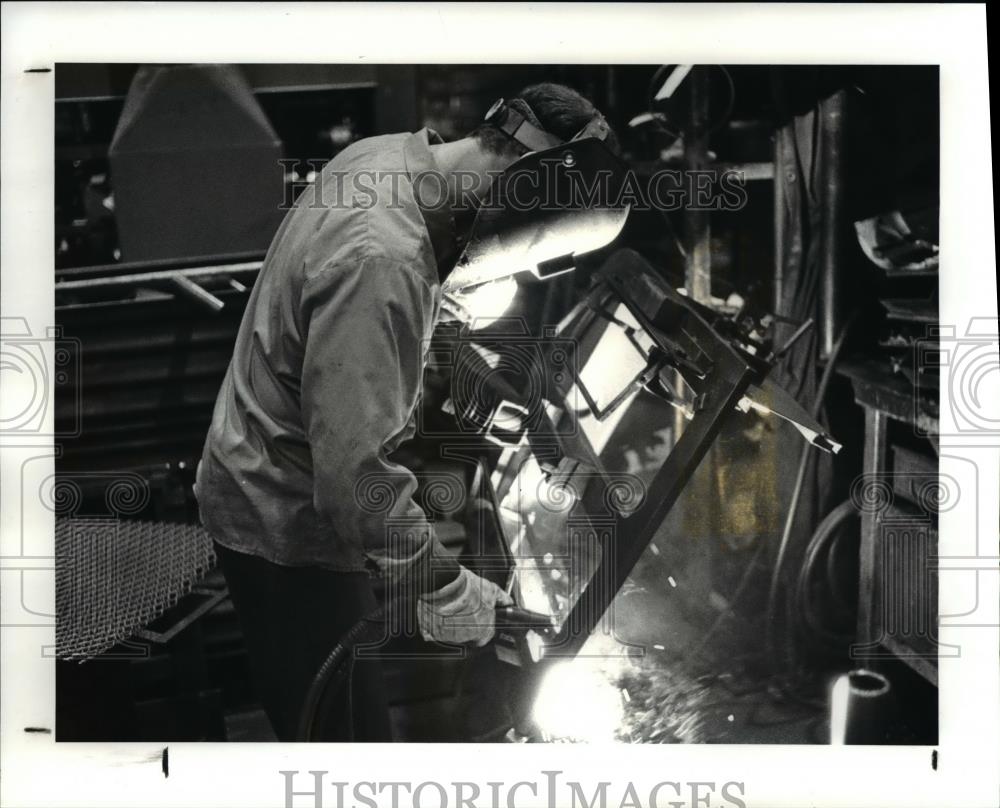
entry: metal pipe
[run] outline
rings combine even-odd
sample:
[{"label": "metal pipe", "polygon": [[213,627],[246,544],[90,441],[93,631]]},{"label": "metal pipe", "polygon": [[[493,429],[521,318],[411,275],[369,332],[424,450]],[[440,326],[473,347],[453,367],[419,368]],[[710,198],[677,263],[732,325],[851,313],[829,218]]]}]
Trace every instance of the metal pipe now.
[{"label": "metal pipe", "polygon": [[774,215],[774,268],[773,311],[777,314],[784,314],[783,307],[785,262],[786,216],[786,168],[784,154],[788,129],[783,126],[775,132],[774,149],[773,209]]},{"label": "metal pipe", "polygon": [[841,675],[832,689],[830,705],[830,743],[834,745],[857,744],[868,745],[886,742],[886,732],[893,706],[890,682],[884,676],[871,670],[857,669]]},{"label": "metal pipe", "polygon": [[253,251],[219,255],[161,259],[151,259],[139,261],[56,269],[55,276],[57,281],[96,277],[109,277],[119,275],[130,275],[154,271],[188,269],[203,266],[215,266],[263,261],[264,253],[257,250]]},{"label": "metal pipe", "polygon": [[[693,68],[689,79],[691,96],[690,119],[684,143],[684,160],[691,197],[695,196],[697,179],[709,166],[708,149],[708,136],[710,91],[708,67],[698,66]],[[685,210],[685,226],[688,245],[688,255],[686,263],[686,287],[693,300],[702,303],[708,303],[711,292],[711,232],[709,211],[693,207],[694,198],[689,198]]]},{"label": "metal pipe", "polygon": [[171,277],[172,286],[183,295],[214,312],[220,312],[225,306],[224,302],[184,275],[178,272]]},{"label": "metal pipe", "polygon": [[[711,295],[711,241],[710,212],[693,208],[698,178],[708,167],[708,136],[710,91],[708,66],[695,66],[690,69],[690,116],[684,138],[684,150],[683,157],[689,195],[684,213],[686,249],[685,262],[685,288],[692,299],[700,303],[708,303]],[[687,426],[684,414],[678,409],[674,413],[673,434],[674,443],[679,440]],[[678,390],[682,389],[682,377],[678,371],[675,375],[675,384]]]},{"label": "metal pipe", "polygon": [[130,287],[160,284],[173,284],[178,276],[193,281],[211,278],[254,273],[258,273],[262,265],[261,260],[243,263],[193,268],[189,269],[143,272],[134,274],[110,277],[98,277],[56,282],[55,292],[87,290],[102,288]]},{"label": "metal pipe", "polygon": [[844,189],[844,130],[846,94],[840,90],[820,105],[821,124],[820,131],[821,164],[823,173],[820,189],[823,213],[821,221],[821,276],[819,345],[821,358],[830,357],[842,317],[842,306],[840,284],[840,271],[843,263],[845,218]]}]

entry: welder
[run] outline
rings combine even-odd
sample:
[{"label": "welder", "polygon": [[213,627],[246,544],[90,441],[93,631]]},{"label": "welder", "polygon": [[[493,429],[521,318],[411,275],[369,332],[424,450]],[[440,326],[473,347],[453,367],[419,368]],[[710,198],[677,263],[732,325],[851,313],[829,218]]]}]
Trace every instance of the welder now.
[{"label": "welder", "polygon": [[[251,295],[216,406],[198,472],[196,491],[204,524],[215,540],[217,554],[244,632],[254,684],[279,740],[292,740],[307,687],[324,657],[350,627],[376,607],[371,575],[417,587],[417,623],[425,640],[482,646],[493,637],[495,608],[510,601],[505,591],[460,565],[440,544],[428,519],[413,498],[418,485],[414,474],[390,458],[402,442],[413,436],[427,347],[441,309],[441,284],[455,264],[459,245],[494,177],[525,154],[565,143],[596,126],[606,139],[615,137],[593,104],[568,87],[544,82],[524,89],[516,98],[496,103],[482,124],[467,137],[446,144],[431,130],[366,138],[351,145],[330,162],[290,209],[272,242]],[[378,663],[359,659],[350,690],[328,709],[326,740],[390,740],[388,713]]]}]

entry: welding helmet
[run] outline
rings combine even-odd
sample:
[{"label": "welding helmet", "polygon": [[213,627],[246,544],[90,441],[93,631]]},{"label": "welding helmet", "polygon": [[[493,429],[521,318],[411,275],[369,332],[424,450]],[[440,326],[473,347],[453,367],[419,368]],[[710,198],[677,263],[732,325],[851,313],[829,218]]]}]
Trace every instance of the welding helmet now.
[{"label": "welding helmet", "polygon": [[445,311],[463,322],[499,316],[510,302],[519,284],[540,282],[576,269],[578,257],[602,248],[614,241],[624,227],[630,206],[621,200],[626,168],[606,143],[611,128],[599,112],[568,142],[531,123],[529,106],[520,98],[508,103],[501,99],[492,106],[484,119],[528,151],[494,180],[489,195],[478,210],[465,248],[442,288]]}]

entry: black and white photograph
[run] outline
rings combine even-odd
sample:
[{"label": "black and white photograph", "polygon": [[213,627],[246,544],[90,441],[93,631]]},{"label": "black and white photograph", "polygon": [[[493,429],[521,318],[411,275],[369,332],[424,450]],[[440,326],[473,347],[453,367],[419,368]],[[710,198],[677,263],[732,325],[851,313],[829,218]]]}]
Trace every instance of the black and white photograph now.
[{"label": "black and white photograph", "polygon": [[[712,32],[727,12],[709,4],[609,6],[496,6],[492,15],[465,4],[326,4],[283,12],[279,4],[159,4],[152,18],[199,41],[162,50],[135,15],[144,4],[106,5],[102,45],[39,45],[27,35],[61,16],[55,5],[5,3],[3,206],[3,762],[10,804],[580,806],[937,805],[982,754],[965,806],[997,804],[997,617],[998,348],[984,6],[953,6],[955,30],[979,29],[982,41],[910,49],[934,20],[951,21],[945,6],[845,6],[831,40],[898,38],[886,52],[829,51],[811,14],[838,16],[834,5],[741,4],[724,25],[748,24],[740,47],[657,46],[656,28]],[[77,790],[28,784],[47,766],[103,772]],[[379,23],[420,42],[412,56],[376,40]],[[82,34],[98,37],[97,4],[74,3]],[[620,34],[634,18],[636,45],[600,38],[602,18]],[[22,111],[48,128],[11,141]],[[790,18],[764,42],[769,20]],[[878,26],[897,14],[899,35]]]}]

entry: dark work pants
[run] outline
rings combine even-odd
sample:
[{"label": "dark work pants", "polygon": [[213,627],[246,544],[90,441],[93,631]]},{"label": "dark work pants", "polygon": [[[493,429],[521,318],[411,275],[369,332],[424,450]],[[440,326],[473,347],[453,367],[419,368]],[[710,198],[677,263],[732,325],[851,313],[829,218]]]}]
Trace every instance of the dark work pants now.
[{"label": "dark work pants", "polygon": [[[378,608],[367,573],[335,572],[316,568],[283,566],[215,544],[215,549],[244,633],[254,685],[279,740],[294,741],[302,704],[314,674],[339,640],[358,620]],[[376,659],[360,658],[355,662],[350,691],[346,687],[326,702],[323,741],[391,741],[382,667]]]}]

